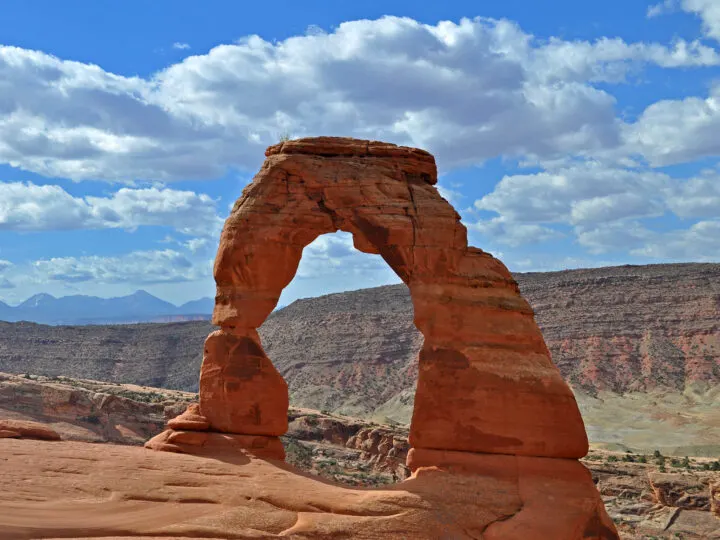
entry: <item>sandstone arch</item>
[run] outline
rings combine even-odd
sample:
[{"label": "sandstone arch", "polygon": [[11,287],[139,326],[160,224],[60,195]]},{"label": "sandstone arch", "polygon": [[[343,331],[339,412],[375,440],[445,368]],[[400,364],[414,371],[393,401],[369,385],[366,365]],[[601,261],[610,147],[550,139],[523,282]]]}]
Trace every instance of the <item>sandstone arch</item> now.
[{"label": "sandstone arch", "polygon": [[[467,245],[466,230],[455,210],[437,193],[435,159],[424,151],[376,142],[334,138],[314,138],[286,142],[269,148],[262,168],[234,206],[222,233],[214,270],[217,292],[213,320],[221,329],[207,337],[200,379],[200,403],[168,423],[169,429],[146,443],[150,449],[217,455],[229,448],[235,456],[237,448],[261,458],[285,458],[279,437],[287,428],[288,388],[264,352],[256,330],[275,307],[282,290],[294,276],[304,247],[319,235],[340,230],[350,232],[359,251],[379,253],[408,286],[414,306],[416,326],[424,335],[410,436],[408,464],[417,480],[425,479],[426,489],[457,502],[457,494],[447,493],[445,479],[470,474],[475,497],[465,497],[449,519],[466,523],[470,534],[489,539],[618,539],[589,473],[576,458],[586,455],[588,442],[574,397],[553,364],[530,308],[505,266],[492,256]],[[302,528],[312,537],[321,536],[311,519]],[[434,476],[434,465],[446,473]]]},{"label": "sandstone arch", "polygon": [[588,442],[574,397],[554,366],[531,310],[505,266],[491,255],[467,245],[466,230],[452,206],[440,196],[434,186],[437,176],[434,158],[425,151],[377,142],[335,138],[312,138],[285,142],[268,148],[265,163],[234,206],[222,233],[214,270],[217,291],[213,322],[222,328],[208,336],[200,380],[200,405],[169,424],[178,432],[167,432],[149,443],[150,447],[177,450],[184,444],[205,444],[219,433],[234,434],[222,438],[224,443],[250,447],[275,458],[283,454],[276,437],[286,432],[287,385],[264,353],[256,330],[273,310],[284,287],[293,279],[304,247],[320,235],[340,230],[352,233],[357,250],[379,254],[409,287],[415,310],[415,324],[426,338],[419,360],[419,374],[410,437],[412,466],[456,459],[446,451],[550,457],[577,458],[586,455]]}]

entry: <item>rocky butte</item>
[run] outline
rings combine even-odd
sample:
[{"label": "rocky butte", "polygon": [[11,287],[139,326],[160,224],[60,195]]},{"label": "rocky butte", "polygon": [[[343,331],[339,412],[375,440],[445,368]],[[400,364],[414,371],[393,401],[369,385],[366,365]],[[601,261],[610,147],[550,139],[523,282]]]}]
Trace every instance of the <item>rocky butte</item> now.
[{"label": "rocky butte", "polygon": [[[407,285],[414,305],[414,323],[424,336],[409,441],[408,465],[414,474],[409,483],[430,476],[451,504],[445,507],[427,538],[438,538],[437,531],[454,538],[458,529],[476,532],[465,537],[521,539],[618,538],[587,469],[577,460],[588,452],[588,441],[576,401],[551,359],[532,310],[505,266],[489,254],[467,245],[467,234],[458,214],[434,187],[437,176],[434,158],[425,151],[379,142],[323,137],[284,142],[268,148],[263,166],[235,204],[223,229],[214,269],[217,290],[213,322],[221,328],[207,336],[200,376],[200,403],[167,424],[169,429],[147,442],[147,448],[190,454],[248,453],[264,459],[283,460],[284,452],[279,437],[287,431],[288,386],[264,351],[257,330],[277,304],[282,291],[294,277],[304,248],[322,234],[343,231],[351,233],[357,250],[380,255]],[[324,536],[324,522],[316,516],[284,532],[315,538]],[[374,538],[378,533],[360,534],[348,518],[346,530],[335,524],[337,535]]]}]

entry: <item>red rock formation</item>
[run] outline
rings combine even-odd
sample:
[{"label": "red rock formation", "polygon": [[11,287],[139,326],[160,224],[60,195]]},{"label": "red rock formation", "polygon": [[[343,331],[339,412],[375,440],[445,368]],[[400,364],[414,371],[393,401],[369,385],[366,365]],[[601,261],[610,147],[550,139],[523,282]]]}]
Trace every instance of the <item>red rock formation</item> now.
[{"label": "red rock formation", "polygon": [[262,459],[284,460],[285,456],[283,447],[279,438],[253,435],[229,434],[207,431],[182,431],[174,429],[170,429],[163,432],[146,443],[146,447],[154,450],[202,455],[215,455],[219,452],[246,451]]},{"label": "red rock formation", "polygon": [[409,448],[407,438],[398,436],[391,429],[376,427],[368,427],[360,430],[354,435],[349,438],[345,444],[347,448],[362,450],[361,459],[365,462],[369,463],[377,470],[391,472],[394,477],[404,479],[410,475],[406,465],[407,456]]},{"label": "red rock formation", "polygon": [[[338,138],[314,138],[285,142],[268,148],[264,165],[236,203],[223,229],[214,269],[217,291],[213,322],[223,329],[208,336],[200,379],[200,411],[212,431],[267,437],[279,436],[286,429],[287,387],[265,354],[256,331],[277,304],[282,291],[294,277],[304,247],[323,234],[340,230],[352,233],[355,247],[362,252],[379,254],[409,287],[414,307],[415,324],[425,337],[419,360],[419,374],[409,441],[421,459],[408,462],[415,471],[420,461],[425,466],[453,466],[458,452],[558,458],[584,457],[589,446],[575,398],[553,364],[531,310],[506,267],[489,254],[467,245],[466,230],[454,208],[437,193],[435,159],[425,151],[377,142]],[[160,449],[175,439],[176,434],[166,432],[147,444]],[[553,467],[529,461],[526,468],[552,478]],[[578,489],[600,501],[591,483],[576,477]],[[571,458],[565,467],[584,472],[582,465]]]},{"label": "red rock formation", "polygon": [[269,436],[277,436],[286,433],[288,424],[287,415],[289,404],[287,384],[263,351],[259,337],[253,328],[241,332],[236,329],[223,329],[210,334],[205,343],[205,352],[200,377],[200,409],[212,428],[222,432]]},{"label": "red rock formation", "polygon": [[181,431],[185,430],[204,431],[209,429],[210,425],[208,420],[200,412],[199,404],[193,403],[188,406],[185,412],[167,422],[167,426],[172,429]]},{"label": "red rock formation", "polygon": [[14,420],[0,420],[0,438],[23,438],[55,441],[61,439],[60,435],[54,430],[40,423],[30,421]]},{"label": "red rock formation", "polygon": [[[137,447],[66,442],[7,440],[0,443],[2,486],[0,493],[0,538],[220,538],[367,539],[411,539],[426,540],[470,538],[513,540],[596,540],[614,537],[599,512],[597,495],[583,490],[563,472],[567,463],[579,464],[571,460],[543,459],[556,465],[557,474],[542,474],[527,468],[490,467],[485,475],[456,474],[425,467],[406,482],[381,489],[356,489],[319,481],[280,463],[271,463],[237,454],[220,459],[145,451]],[[484,457],[496,462],[531,459],[497,455]]]}]

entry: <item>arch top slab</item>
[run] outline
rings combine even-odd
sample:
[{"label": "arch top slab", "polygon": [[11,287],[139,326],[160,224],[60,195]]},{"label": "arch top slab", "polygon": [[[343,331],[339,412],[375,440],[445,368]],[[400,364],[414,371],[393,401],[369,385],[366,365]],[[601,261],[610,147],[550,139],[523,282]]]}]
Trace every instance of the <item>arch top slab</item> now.
[{"label": "arch top slab", "polygon": [[425,151],[378,142],[339,138],[323,137],[284,142],[268,148],[263,166],[235,204],[223,230],[214,271],[217,287],[214,322],[222,326],[229,325],[257,328],[275,307],[283,288],[293,279],[304,247],[320,235],[340,230],[352,233],[355,246],[363,252],[380,254],[399,276],[407,283],[421,274],[434,274],[442,267],[458,265],[463,250],[467,247],[466,230],[454,209],[441,197],[433,186],[438,179],[434,157]]},{"label": "arch top slab", "polygon": [[[257,391],[266,395],[287,393],[267,360],[255,331],[276,306],[281,293],[295,275],[304,248],[320,235],[340,230],[352,233],[357,249],[379,254],[409,287],[415,311],[415,324],[426,338],[419,359],[419,375],[409,442],[418,449],[579,458],[587,453],[587,439],[575,398],[553,364],[531,310],[506,267],[491,255],[467,245],[467,233],[456,211],[436,190],[437,172],[434,157],[425,151],[378,142],[341,138],[321,137],[289,141],[267,148],[265,163],[234,206],[222,232],[214,270],[217,289],[213,322],[222,328],[206,351],[201,378],[201,410],[213,427],[225,431],[275,437],[282,429],[265,414],[264,398],[248,398],[253,381],[264,381]],[[233,388],[242,393],[242,411],[221,413],[222,409],[234,407]],[[253,350],[254,370],[235,368],[247,359],[238,351]],[[228,358],[216,359],[210,351],[221,351]],[[257,426],[245,425],[257,417]]]}]

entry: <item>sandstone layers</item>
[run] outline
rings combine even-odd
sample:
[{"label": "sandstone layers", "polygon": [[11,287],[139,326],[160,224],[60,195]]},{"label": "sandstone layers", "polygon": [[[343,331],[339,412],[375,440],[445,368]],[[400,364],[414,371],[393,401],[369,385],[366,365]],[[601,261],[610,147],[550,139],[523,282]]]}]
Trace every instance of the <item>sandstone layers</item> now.
[{"label": "sandstone layers", "polygon": [[[611,267],[538,273],[513,273],[523,296],[530,302],[554,362],[567,382],[584,394],[671,391],[717,386],[720,381],[720,264],[696,263]],[[404,397],[413,397],[417,372],[417,357],[423,340],[413,323],[413,310],[407,287],[401,284],[303,299],[273,313],[258,331],[265,350],[287,382],[293,405],[370,418],[378,407],[378,420],[384,414],[409,425],[412,399],[394,400],[405,389]],[[164,387],[197,392],[203,342],[214,328],[210,322],[97,326],[46,326],[37,324],[0,322],[0,372],[54,375]],[[393,405],[402,409],[402,416],[388,411]]]},{"label": "sandstone layers", "polygon": [[556,516],[553,538],[568,537],[568,526],[578,534],[578,520],[563,517],[578,500],[582,535],[591,538],[611,538],[616,536],[586,469],[576,460],[587,453],[588,441],[575,399],[553,363],[531,310],[506,267],[491,255],[467,245],[466,231],[456,211],[437,193],[435,159],[425,151],[377,142],[335,138],[316,138],[285,142],[269,148],[262,168],[234,206],[222,232],[214,270],[217,291],[213,322],[221,328],[206,339],[200,377],[200,405],[177,418],[167,431],[148,442],[149,448],[195,453],[241,446],[260,456],[283,459],[279,436],[287,430],[288,386],[265,353],[256,330],[276,306],[281,293],[295,275],[304,248],[322,234],[339,231],[351,232],[357,250],[380,255],[408,286],[414,307],[414,323],[424,336],[410,436],[409,466],[414,472],[440,466],[448,470],[510,482],[527,499],[505,524],[497,538],[529,538],[546,503],[544,491],[550,484],[563,507]]},{"label": "sandstone layers", "polygon": [[0,420],[0,439],[7,438],[21,438],[56,441],[62,437],[54,430],[40,423],[30,421],[12,420]]},{"label": "sandstone layers", "polygon": [[[364,490],[335,485],[300,474],[282,462],[269,462],[238,454],[221,460],[192,455],[150,452],[137,447],[69,442],[53,442],[6,439],[0,445],[0,468],[4,488],[0,490],[0,537],[15,540],[49,538],[182,538],[265,539],[269,538],[320,539],[469,539],[567,540],[612,538],[610,529],[592,513],[598,497],[583,489],[575,478],[529,475],[519,480],[517,474],[505,474],[500,477],[452,474],[432,468],[420,469],[412,479],[383,489]],[[519,515],[530,519],[533,528],[509,533]],[[556,507],[550,512],[543,496],[552,492]]]}]

